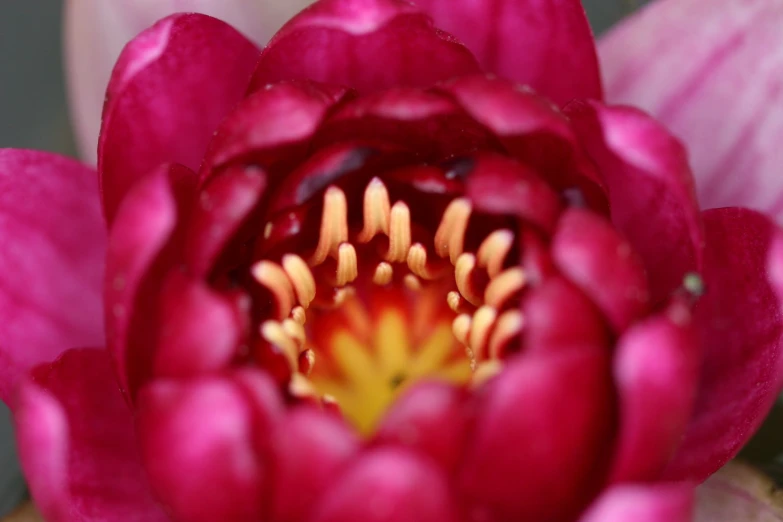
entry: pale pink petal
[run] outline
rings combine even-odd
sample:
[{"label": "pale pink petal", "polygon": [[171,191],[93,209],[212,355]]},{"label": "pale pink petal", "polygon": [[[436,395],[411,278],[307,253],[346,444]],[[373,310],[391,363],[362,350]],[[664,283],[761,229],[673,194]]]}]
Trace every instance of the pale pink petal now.
[{"label": "pale pink petal", "polygon": [[219,124],[243,97],[259,52],[253,44],[229,25],[210,17],[196,14],[180,14],[164,19],[134,39],[123,51],[112,74],[107,92],[98,151],[98,161],[105,215],[110,223],[123,196],[137,180],[162,163],[177,162],[195,170],[199,167],[211,139]]},{"label": "pale pink petal", "polygon": [[93,170],[68,159],[53,155],[32,151],[0,149],[0,318],[0,399],[7,401],[17,379],[33,365],[54,360],[59,353],[73,346],[104,344],[101,296],[106,237],[98,196],[97,177]]},{"label": "pale pink petal", "polygon": [[695,410],[683,442],[666,474],[673,479],[703,480],[733,457],[761,424],[780,391],[783,380],[783,325],[781,321],[781,298],[783,294],[783,232],[766,217],[753,211],[735,208],[709,210],[703,214],[706,236],[705,262],[703,274],[706,292],[696,306],[695,319],[704,343],[704,359]]},{"label": "pale pink petal", "polygon": [[725,0],[718,5],[712,0],[661,0],[650,5],[603,38],[599,47],[608,100],[613,103],[628,103],[646,109],[685,141],[696,178],[699,198],[703,208],[740,205],[770,212],[780,218],[783,214],[783,177],[779,174],[783,161],[783,113],[780,109],[783,97],[783,3],[776,1]]},{"label": "pale pink petal", "polygon": [[66,69],[71,112],[82,157],[86,162],[95,163],[103,102],[111,71],[125,44],[160,19],[176,12],[195,12],[207,14],[229,23],[260,46],[265,45],[269,39],[294,13],[310,4],[311,0],[113,0],[66,0],[65,5],[65,28]]},{"label": "pale pink petal", "polygon": [[693,509],[693,488],[687,484],[667,485],[663,484],[650,486],[634,485],[618,485],[607,490],[582,517],[579,522],[691,522]]},{"label": "pale pink petal", "polygon": [[772,480],[749,466],[733,460],[712,476],[696,490],[696,505],[695,522],[783,522],[783,506],[778,487]]},{"label": "pale pink petal", "polygon": [[108,354],[104,349],[67,350],[55,363],[39,367],[35,372],[35,380],[24,380],[17,399],[14,419],[21,462],[35,503],[48,522],[162,522],[170,520],[152,497],[141,463],[135,440],[132,416],[115,380]]},{"label": "pale pink petal", "polygon": [[594,40],[580,0],[415,0],[416,4],[433,17],[436,26],[453,34],[467,45],[486,71],[532,87],[541,94],[562,105],[575,98],[602,98],[602,91]]}]

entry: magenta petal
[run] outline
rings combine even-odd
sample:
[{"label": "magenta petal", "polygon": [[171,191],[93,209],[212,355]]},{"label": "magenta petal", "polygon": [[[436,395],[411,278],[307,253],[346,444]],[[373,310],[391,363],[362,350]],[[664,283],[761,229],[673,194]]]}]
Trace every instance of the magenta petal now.
[{"label": "magenta petal", "polygon": [[590,212],[574,208],[564,212],[552,245],[552,255],[561,272],[585,293],[602,311],[616,331],[621,331],[644,314],[649,305],[646,276],[642,263],[628,242],[619,236],[614,228],[602,218]]},{"label": "magenta petal", "polygon": [[783,30],[783,5],[775,1],[726,0],[718,7],[712,0],[666,0],[653,3],[603,38],[599,47],[609,102],[639,106],[660,120],[686,143],[697,182],[699,198],[703,208],[730,206],[747,206],[774,214],[779,220],[783,210],[783,178],[780,174],[783,152],[779,145],[783,140],[783,111],[777,109],[783,102]]},{"label": "magenta petal", "polygon": [[282,28],[263,52],[252,81],[252,89],[283,80],[310,80],[352,87],[363,93],[371,92],[393,87],[426,87],[447,79],[481,71],[469,50],[448,35],[436,29],[429,18],[408,2],[398,0],[321,0],[298,15]]},{"label": "magenta petal", "polygon": [[[288,415],[277,427],[271,437],[272,466],[274,470],[274,499],[272,503],[272,519],[290,522],[303,522],[307,519],[322,492],[333,483],[346,464],[359,451],[359,442],[350,427],[340,417],[310,409],[303,408]],[[303,495],[303,488],[306,488],[307,494]]]},{"label": "magenta petal", "polygon": [[108,221],[112,222],[121,199],[134,182],[162,163],[176,162],[197,170],[216,127],[244,95],[250,75],[258,57],[258,51],[252,43],[229,25],[211,17],[194,14],[178,14],[166,18],[131,41],[122,53],[112,74],[103,115],[98,157],[104,208]]},{"label": "magenta petal", "polygon": [[670,485],[663,484],[650,486],[632,485],[618,485],[608,489],[580,519],[579,522],[691,522],[692,518],[694,496],[692,486],[685,484]]},{"label": "magenta petal", "polygon": [[609,107],[596,103],[586,104],[572,104],[566,110],[590,156],[599,168],[609,195],[612,220],[644,260],[654,304],[667,298],[672,291],[680,286],[686,273],[700,269],[703,244],[703,232],[690,169],[686,152],[681,144],[661,125],[639,110],[623,107]]},{"label": "magenta petal", "polygon": [[404,450],[391,448],[377,450],[367,453],[344,473],[335,477],[335,483],[323,496],[309,522],[457,522],[446,477],[434,464],[424,459],[418,458]]},{"label": "magenta petal", "polygon": [[602,91],[594,40],[580,0],[417,0],[414,2],[432,16],[437,26],[448,31],[464,42],[474,53],[484,69],[519,83],[529,85],[557,103],[562,105],[574,98],[602,98]]},{"label": "magenta petal", "polygon": [[32,151],[0,149],[0,286],[0,399],[8,401],[17,379],[31,367],[39,363],[54,360],[61,352],[73,346],[100,345],[104,344],[101,291],[106,234],[101,214],[95,172],[73,161],[58,156]]},{"label": "magenta petal", "polygon": [[171,249],[164,248],[172,243],[182,214],[195,185],[195,173],[179,165],[161,167],[148,175],[130,190],[119,209],[111,231],[106,259],[105,316],[109,349],[115,360],[116,369],[124,392],[130,391],[138,386],[142,372],[151,370],[153,353],[156,343],[156,303],[165,270],[173,265]]},{"label": "magenta petal", "polygon": [[635,325],[623,334],[618,343],[614,363],[614,374],[620,402],[619,438],[611,478],[613,482],[640,482],[657,479],[673,455],[682,438],[690,418],[697,389],[701,351],[695,335],[690,311],[684,303],[675,302],[665,313]]},{"label": "magenta petal", "polygon": [[703,215],[707,240],[704,274],[706,293],[696,307],[696,323],[703,338],[705,353],[695,411],[680,450],[668,470],[668,476],[674,479],[703,480],[733,457],[756,430],[772,405],[783,384],[783,353],[781,349],[781,299],[783,295],[783,232],[763,215],[746,209],[729,208],[706,211]]},{"label": "magenta petal", "polygon": [[115,381],[108,354],[102,349],[67,350],[55,363],[37,368],[35,381],[25,381],[21,386],[15,410],[15,422],[20,458],[34,501],[46,520],[53,522],[124,522],[131,520],[153,522],[170,520],[153,499],[140,460],[135,440],[132,417]]},{"label": "magenta petal", "polygon": [[254,429],[255,412],[242,389],[229,380],[214,378],[183,383],[158,381],[143,389],[139,398],[139,434],[144,462],[154,490],[161,501],[169,508],[176,519],[194,522],[213,522],[219,520],[238,522],[252,522],[261,519],[262,509],[263,487],[266,481],[266,471],[254,449]]},{"label": "magenta petal", "polygon": [[601,462],[611,444],[613,399],[610,386],[608,354],[602,349],[591,347],[576,347],[558,354],[529,354],[509,363],[496,379],[490,382],[480,395],[473,439],[466,452],[457,480],[463,498],[472,505],[472,510],[483,515],[477,520],[534,520],[539,522],[566,520],[577,513],[600,487],[603,478]]}]

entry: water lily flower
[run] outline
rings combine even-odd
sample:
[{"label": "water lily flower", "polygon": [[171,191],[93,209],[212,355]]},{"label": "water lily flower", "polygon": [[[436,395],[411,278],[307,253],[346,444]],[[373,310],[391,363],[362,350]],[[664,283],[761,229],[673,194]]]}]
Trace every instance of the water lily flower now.
[{"label": "water lily flower", "polygon": [[230,24],[202,14],[171,14],[134,38],[120,54],[109,81],[98,144],[98,170],[41,151],[0,151],[2,275],[0,342],[0,396],[13,407],[21,461],[36,504],[48,521],[471,521],[686,521],[691,515],[693,488],[730,460],[757,428],[782,386],[783,233],[768,216],[738,207],[700,210],[685,147],[664,126],[639,109],[605,103],[593,38],[579,1],[320,0],[287,22],[262,51]]}]

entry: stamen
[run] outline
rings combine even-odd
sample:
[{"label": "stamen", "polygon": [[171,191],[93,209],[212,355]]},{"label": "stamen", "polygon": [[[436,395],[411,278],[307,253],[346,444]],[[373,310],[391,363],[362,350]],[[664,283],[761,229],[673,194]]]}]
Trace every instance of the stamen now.
[{"label": "stamen", "polygon": [[481,244],[477,252],[477,262],[479,267],[486,268],[488,274],[490,278],[494,278],[501,270],[504,261],[513,244],[514,239],[514,235],[512,231],[505,229],[493,231]]},{"label": "stamen", "polygon": [[385,257],[386,261],[393,262],[404,262],[411,246],[411,230],[410,211],[407,205],[403,201],[399,201],[391,207],[390,220],[389,243],[389,248]]},{"label": "stamen", "polygon": [[284,320],[282,323],[282,327],[287,336],[296,343],[297,347],[300,352],[303,350],[306,340],[306,333],[303,325],[294,320],[289,318]]},{"label": "stamen", "polygon": [[427,280],[433,280],[438,278],[444,274],[444,267],[434,268],[428,262],[426,248],[420,243],[414,243],[411,247],[407,255],[407,264],[409,269],[417,276]]},{"label": "stamen", "polygon": [[268,239],[271,235],[273,230],[273,224],[270,220],[265,226],[263,235],[264,239]]},{"label": "stamen", "polygon": [[461,314],[454,319],[452,323],[452,332],[455,338],[462,344],[468,346],[468,336],[470,332],[472,320],[470,314]]},{"label": "stamen", "polygon": [[447,295],[447,303],[450,309],[456,313],[459,313],[463,304],[463,299],[460,294],[456,291],[450,291]]},{"label": "stamen", "polygon": [[316,356],[314,350],[308,349],[300,354],[299,359],[299,366],[300,372],[304,375],[309,377],[315,364]]},{"label": "stamen", "polygon": [[314,277],[310,269],[304,260],[300,257],[294,254],[285,254],[282,259],[282,266],[293,286],[299,303],[306,309],[315,297],[316,291],[316,285]]},{"label": "stamen", "polygon": [[393,267],[389,263],[385,262],[380,262],[376,267],[373,278],[373,282],[378,285],[383,286],[387,285],[392,282],[393,276]]},{"label": "stamen", "polygon": [[522,267],[514,267],[504,271],[490,281],[485,291],[484,298],[484,303],[499,309],[505,301],[515,293],[522,289],[526,282],[526,277]]},{"label": "stamen", "polygon": [[341,287],[355,280],[358,276],[358,263],[355,248],[349,243],[344,243],[340,245],[338,252],[337,275],[337,285]]},{"label": "stamen", "polygon": [[471,281],[471,276],[476,263],[476,259],[474,255],[469,253],[463,253],[457,260],[455,267],[455,281],[458,289],[462,296],[469,302],[475,306],[481,306],[481,297],[474,292]]},{"label": "stamen", "polygon": [[469,346],[473,351],[476,358],[480,360],[484,359],[485,350],[484,349],[491,329],[494,324],[497,314],[496,310],[489,306],[481,306],[473,316],[469,339]]},{"label": "stamen", "polygon": [[290,394],[294,397],[302,399],[306,399],[317,400],[318,396],[318,392],[312,384],[310,380],[300,373],[294,373],[291,377],[288,389]]},{"label": "stamen", "polygon": [[279,319],[287,318],[295,303],[295,294],[291,282],[283,269],[275,263],[263,259],[252,267],[252,273],[255,279],[272,293],[279,307]]},{"label": "stamen", "polygon": [[468,200],[464,198],[459,198],[452,201],[446,209],[435,235],[434,241],[435,251],[441,257],[445,257],[448,252],[452,265],[462,252],[464,247],[464,240],[472,208]]},{"label": "stamen", "polygon": [[348,210],[346,197],[343,191],[335,186],[330,186],[325,192],[319,240],[317,247],[310,261],[311,266],[316,266],[322,263],[329,255],[336,256],[340,244],[348,241]]},{"label": "stamen", "polygon": [[502,365],[501,361],[495,359],[480,363],[475,370],[471,382],[471,386],[474,388],[481,386],[497,374],[502,370]]},{"label": "stamen", "polygon": [[500,356],[500,350],[510,340],[521,332],[524,325],[524,316],[519,310],[509,310],[500,315],[497,321],[488,346],[488,354],[491,359],[498,359]]},{"label": "stamen", "polygon": [[287,359],[292,372],[296,372],[298,368],[298,362],[299,350],[294,342],[288,335],[281,324],[275,321],[265,321],[260,328],[260,332],[262,337],[271,344],[279,348]]},{"label": "stamen", "polygon": [[380,232],[388,235],[390,226],[390,205],[388,192],[384,184],[379,178],[376,177],[371,180],[366,189],[364,195],[364,205],[363,209],[364,219],[364,226],[361,232],[357,235],[357,240],[362,243],[370,242],[374,236]]},{"label": "stamen", "polygon": [[422,286],[421,282],[414,274],[408,274],[403,278],[403,282],[406,287],[407,288],[412,291],[417,291],[421,290]]},{"label": "stamen", "polygon": [[302,306],[294,307],[291,313],[291,317],[297,322],[303,326],[306,322],[306,314],[305,310]]}]

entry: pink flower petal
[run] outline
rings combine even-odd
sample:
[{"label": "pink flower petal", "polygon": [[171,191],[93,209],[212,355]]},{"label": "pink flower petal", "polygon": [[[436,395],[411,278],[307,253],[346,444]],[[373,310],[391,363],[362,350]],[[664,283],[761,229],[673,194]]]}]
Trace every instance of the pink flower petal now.
[{"label": "pink flower petal", "polygon": [[254,430],[255,413],[243,390],[228,379],[212,378],[179,382],[157,381],[144,388],[139,396],[138,427],[143,458],[153,489],[158,497],[171,511],[176,519],[194,522],[213,522],[219,520],[242,522],[253,522],[262,518],[264,487],[267,482],[267,469],[255,451]]},{"label": "pink flower petal", "polygon": [[109,222],[113,221],[119,203],[132,184],[161,163],[177,162],[197,170],[217,126],[242,98],[246,90],[248,80],[258,57],[258,51],[252,43],[230,26],[218,20],[203,15],[185,14],[166,18],[134,39],[123,51],[112,74],[103,115],[98,155],[104,210]]},{"label": "pink flower petal", "polygon": [[404,450],[388,448],[368,452],[344,473],[335,477],[335,484],[324,494],[309,522],[457,522],[446,475],[426,459],[418,458]]},{"label": "pink flower petal", "polygon": [[[340,417],[308,408],[303,408],[290,414],[276,427],[271,436],[271,460],[275,475],[274,480],[275,487],[271,509],[271,519],[291,522],[305,522],[323,491],[330,487],[343,469],[359,450],[359,443],[353,431]],[[308,493],[303,495],[303,489]]]},{"label": "pink flower petal", "polygon": [[522,84],[529,85],[561,106],[574,98],[602,98],[601,85],[594,40],[580,0],[414,0],[434,19],[436,26],[451,33],[464,42],[474,53],[485,70]]},{"label": "pink flower petal", "polygon": [[617,485],[607,490],[578,522],[691,522],[693,510],[693,488],[686,484],[668,485],[664,484],[651,486],[631,485]]},{"label": "pink flower petal", "polygon": [[95,172],[71,160],[53,155],[31,151],[0,149],[0,299],[0,399],[7,401],[18,378],[33,365],[54,360],[62,351],[73,346],[104,344],[101,293],[106,234],[101,214]]},{"label": "pink flower petal", "polygon": [[603,349],[592,347],[574,347],[561,353],[529,354],[509,363],[500,375],[488,384],[479,397],[475,430],[457,478],[462,498],[471,505],[477,520],[521,520],[552,521],[567,520],[578,512],[601,487],[605,457],[611,445],[613,418],[608,355]]},{"label": "pink flower petal", "polygon": [[297,11],[309,4],[312,0],[261,1],[233,0],[146,0],[106,2],[102,0],[67,0],[65,4],[65,27],[66,69],[71,110],[82,158],[89,163],[96,163],[96,153],[104,96],[113,67],[123,47],[138,34],[158,20],[176,12],[195,12],[207,14],[229,23],[260,46],[265,45],[271,36]]},{"label": "pink flower petal", "polygon": [[553,259],[564,275],[590,298],[605,315],[616,332],[620,332],[645,313],[649,306],[646,276],[641,260],[626,240],[619,236],[617,232],[608,222],[592,213],[576,208],[566,210],[561,219],[552,244]]},{"label": "pink flower petal", "polygon": [[175,165],[161,167],[148,175],[131,189],[123,201],[111,230],[106,261],[106,281],[104,286],[105,312],[108,347],[115,361],[115,367],[124,393],[134,394],[139,385],[150,375],[153,365],[153,356],[157,340],[157,301],[164,274],[174,263],[177,253],[165,246],[175,243],[176,236],[181,235],[180,225],[194,191],[196,174],[185,167]]},{"label": "pink flower petal", "polygon": [[618,343],[614,361],[615,380],[620,400],[619,438],[611,478],[613,482],[639,482],[658,479],[682,439],[691,415],[697,389],[701,351],[694,333],[694,327],[689,308],[684,303],[674,302],[665,313],[636,324],[623,334]]},{"label": "pink flower petal", "polygon": [[685,274],[700,269],[703,233],[695,191],[686,153],[681,144],[662,126],[640,111],[623,107],[609,107],[596,103],[586,104],[573,104],[566,109],[589,155],[598,166],[609,195],[612,221],[625,236],[643,259],[647,270],[653,303],[659,303],[669,297],[670,293],[681,285]]},{"label": "pink flower petal", "polygon": [[599,47],[609,102],[631,103],[650,112],[685,141],[696,178],[699,198],[703,208],[741,205],[772,213],[779,218],[783,215],[783,178],[779,175],[783,160],[783,111],[775,110],[783,101],[783,4],[773,1],[726,0],[718,9],[712,0],[663,0],[650,5],[603,38]]},{"label": "pink flower petal", "polygon": [[479,68],[471,52],[451,37],[433,27],[431,20],[410,3],[402,0],[321,0],[295,17],[277,34],[263,52],[252,81],[252,89],[283,80],[310,80],[352,87],[363,93],[371,92],[393,87],[426,87],[448,78],[479,72]]},{"label": "pink flower petal", "polygon": [[124,522],[131,520],[153,522],[169,520],[159,505],[153,500],[136,445],[132,417],[116,383],[107,352],[102,349],[67,350],[55,363],[37,368],[35,381],[25,381],[21,386],[15,410],[15,420],[20,457],[34,501],[44,517],[51,522]]},{"label": "pink flower petal", "polygon": [[705,354],[695,412],[681,447],[666,473],[673,479],[703,480],[734,456],[762,422],[783,384],[783,365],[781,311],[781,299],[783,295],[783,232],[763,215],[746,209],[730,208],[706,211],[703,215],[707,243],[704,274],[706,293],[697,305],[695,318],[703,338]]}]

